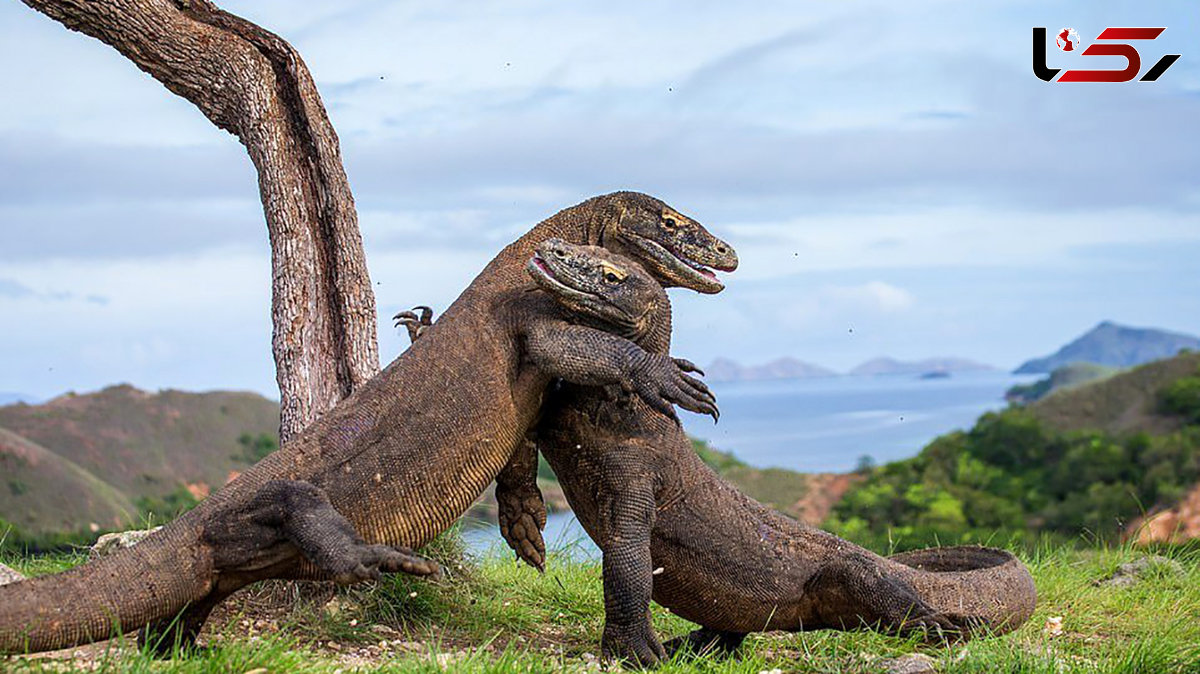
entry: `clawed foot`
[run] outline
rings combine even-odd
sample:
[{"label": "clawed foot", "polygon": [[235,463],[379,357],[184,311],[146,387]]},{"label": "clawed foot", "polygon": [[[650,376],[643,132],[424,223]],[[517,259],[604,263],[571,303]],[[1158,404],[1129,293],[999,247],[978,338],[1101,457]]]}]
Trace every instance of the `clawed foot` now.
[{"label": "clawed foot", "polygon": [[601,642],[602,657],[606,660],[616,660],[642,667],[653,667],[667,658],[667,653],[655,634],[648,620],[646,622],[631,626],[620,627],[609,624],[605,625]]},{"label": "clawed foot", "polygon": [[427,576],[433,579],[440,577],[442,569],[438,563],[417,554],[409,548],[397,546],[359,544],[350,548],[344,556],[337,560],[337,569],[330,570],[334,580],[340,584],[351,584],[380,578],[382,573],[402,572],[419,576]]},{"label": "clawed foot", "polygon": [[415,307],[409,311],[404,311],[400,312],[393,317],[394,323],[394,327],[399,328],[402,324],[407,330],[411,341],[415,342],[417,338],[421,336],[425,329],[432,325],[433,310],[427,306],[420,305]]},{"label": "clawed foot", "polygon": [[929,610],[904,619],[896,631],[903,636],[918,635],[926,642],[935,644],[952,643],[962,640],[967,633],[964,625],[954,618],[945,614],[936,613]]},{"label": "clawed foot", "polygon": [[636,393],[650,406],[679,424],[679,420],[672,406],[676,404],[690,411],[711,416],[715,423],[719,418],[715,397],[704,382],[686,373],[692,372],[703,374],[693,363],[684,359],[676,359],[665,355],[645,353],[635,364],[627,389]]},{"label": "clawed foot", "polygon": [[700,628],[685,635],[668,640],[663,645],[668,656],[673,656],[677,653],[686,653],[698,656],[709,656],[722,658],[731,656],[736,653],[746,635],[742,634]]},{"label": "clawed foot", "polygon": [[542,534],[546,521],[547,513],[542,496],[536,485],[531,485],[531,491],[524,493],[520,490],[507,490],[498,483],[496,491],[498,506],[498,521],[502,537],[521,559],[541,572],[545,570],[545,544]]}]

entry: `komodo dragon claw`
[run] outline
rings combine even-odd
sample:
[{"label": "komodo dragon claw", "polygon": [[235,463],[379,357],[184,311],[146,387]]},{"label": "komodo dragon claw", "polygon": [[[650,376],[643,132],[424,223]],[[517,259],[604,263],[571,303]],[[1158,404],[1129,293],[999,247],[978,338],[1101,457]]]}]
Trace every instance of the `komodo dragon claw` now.
[{"label": "komodo dragon claw", "polygon": [[714,422],[720,417],[715,397],[705,383],[686,373],[699,370],[690,361],[657,354],[646,354],[635,364],[634,375],[624,386],[627,391],[636,393],[651,407],[674,421],[677,426],[681,423],[673,408],[672,403],[692,412],[713,416]]},{"label": "komodo dragon claw", "polygon": [[433,310],[429,306],[419,305],[410,310],[399,312],[393,317],[394,323],[394,327],[398,328],[403,324],[406,328],[410,338],[410,342],[414,342],[424,331],[424,330],[432,325]]},{"label": "komodo dragon claw", "polygon": [[435,580],[441,576],[441,566],[436,562],[419,555],[409,548],[398,546],[360,544],[345,551],[345,556],[336,561],[346,566],[345,570],[333,576],[336,583],[346,585],[368,580],[378,580],[382,573],[404,572],[412,575],[427,576]]},{"label": "komodo dragon claw", "polygon": [[498,500],[503,500],[498,509],[498,519],[502,537],[519,558],[541,572],[545,572],[545,545],[542,532],[545,526],[547,512],[540,492],[534,484],[534,493],[523,495],[517,491],[501,490],[498,485],[496,493]]}]

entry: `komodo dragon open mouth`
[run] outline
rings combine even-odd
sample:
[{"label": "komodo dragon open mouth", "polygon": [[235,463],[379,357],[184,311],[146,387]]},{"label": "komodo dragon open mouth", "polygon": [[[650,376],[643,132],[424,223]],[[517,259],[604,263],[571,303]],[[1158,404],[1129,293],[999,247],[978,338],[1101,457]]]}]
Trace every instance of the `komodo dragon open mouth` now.
[{"label": "komodo dragon open mouth", "polygon": [[712,267],[696,261],[685,254],[651,239],[631,234],[627,240],[663,267],[673,272],[678,278],[674,281],[680,285],[691,287],[706,293],[715,293],[725,288],[723,282],[718,279],[713,269],[727,272],[732,271],[737,267]]},{"label": "komodo dragon open mouth", "polygon": [[594,293],[579,289],[560,280],[539,253],[535,253],[531,258],[527,266],[529,270],[557,287],[567,295],[573,296],[582,299],[602,299],[600,296]]}]

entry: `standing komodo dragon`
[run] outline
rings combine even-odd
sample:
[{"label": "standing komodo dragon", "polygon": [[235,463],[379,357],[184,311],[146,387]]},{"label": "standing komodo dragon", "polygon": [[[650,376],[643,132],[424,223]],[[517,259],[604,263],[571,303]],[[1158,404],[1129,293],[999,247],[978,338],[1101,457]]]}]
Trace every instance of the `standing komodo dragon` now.
[{"label": "standing komodo dragon", "polygon": [[[550,375],[619,383],[673,416],[669,400],[698,412],[713,412],[711,395],[667,356],[646,353],[625,340],[593,330],[571,329],[533,331],[520,325],[522,288],[530,285],[525,266],[538,243],[552,236],[583,244],[598,244],[638,259],[658,282],[713,294],[723,287],[707,268],[733,269],[738,261],[733,250],[699,225],[650,196],[619,192],[587,201],[550,217],[499,254],[425,335],[388,367],[278,451],[265,458],[188,513],[135,546],[69,571],[0,587],[0,654],[71,647],[151,623],[151,646],[161,650],[191,643],[213,607],[238,588],[264,578],[335,579],[345,583],[374,578],[382,571],[436,574],[437,565],[411,553],[453,523],[504,467],[536,417]],[[545,342],[530,341],[536,331]]]},{"label": "standing komodo dragon", "polygon": [[[682,429],[634,398],[618,400],[601,388],[563,384],[548,396],[536,432],[537,444],[551,465],[579,521],[602,550],[606,620],[601,645],[604,655],[650,665],[677,649],[733,651],[751,631],[878,628],[900,633],[923,631],[961,635],[1012,630],[1028,619],[1034,608],[1037,593],[1027,568],[1007,551],[969,546],[927,549],[885,558],[835,536],[791,519],[751,499],[718,476],[699,459]],[[667,354],[670,345],[671,313],[666,293],[661,291],[654,312],[630,338],[651,353]],[[701,629],[661,646],[648,614],[651,598],[679,616],[702,625]],[[520,496],[498,497],[501,508],[538,499],[535,458],[527,455],[513,460],[526,467],[525,478],[510,474],[508,487]],[[541,535],[535,527],[516,527],[505,533],[512,548],[539,569],[543,561]],[[588,250],[559,243],[556,257],[546,259],[553,269],[594,265]],[[557,286],[545,286],[570,307],[575,294]]]}]

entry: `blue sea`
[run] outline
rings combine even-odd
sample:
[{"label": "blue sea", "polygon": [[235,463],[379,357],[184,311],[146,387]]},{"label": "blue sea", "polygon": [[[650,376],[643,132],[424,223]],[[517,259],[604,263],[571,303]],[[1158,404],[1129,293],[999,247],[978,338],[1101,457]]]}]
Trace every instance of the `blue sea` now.
[{"label": "blue sea", "polygon": [[1003,372],[976,372],[935,379],[922,379],[913,375],[853,376],[757,382],[710,383],[721,411],[720,422],[714,425],[711,419],[681,412],[685,428],[691,435],[708,440],[713,447],[732,453],[752,466],[789,468],[805,472],[842,472],[853,470],[862,456],[869,456],[878,463],[911,457],[933,438],[953,430],[969,428],[982,413],[1004,407],[1003,393],[1014,384],[1032,382],[1036,377],[1018,376]]},{"label": "blue sea", "polygon": [[[997,372],[959,373],[946,378],[928,379],[905,375],[855,376],[775,381],[710,383],[721,410],[720,422],[680,411],[686,431],[756,467],[783,467],[805,472],[843,472],[853,470],[864,455],[880,464],[916,455],[931,439],[950,431],[969,428],[983,412],[1004,408],[1003,394],[1011,385],[1033,381],[1036,377]],[[595,549],[571,514],[551,515],[544,537],[551,549],[570,549],[583,556],[595,555]],[[464,537],[476,552],[498,547],[506,551],[494,526],[468,530]]]}]

